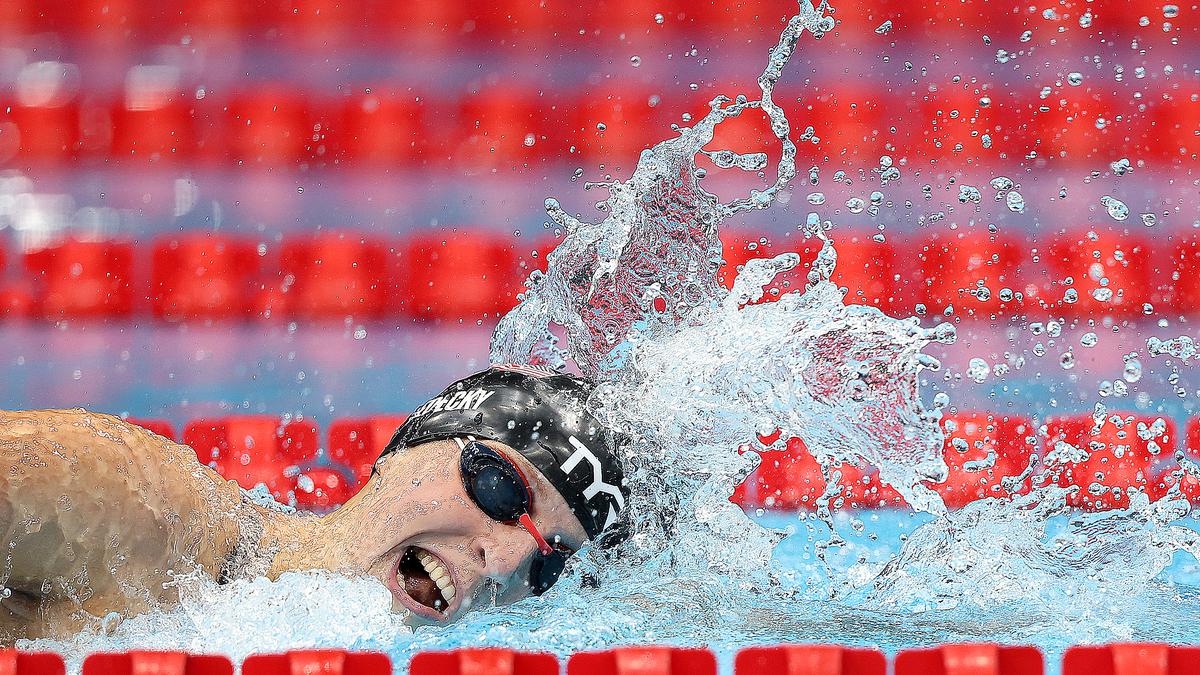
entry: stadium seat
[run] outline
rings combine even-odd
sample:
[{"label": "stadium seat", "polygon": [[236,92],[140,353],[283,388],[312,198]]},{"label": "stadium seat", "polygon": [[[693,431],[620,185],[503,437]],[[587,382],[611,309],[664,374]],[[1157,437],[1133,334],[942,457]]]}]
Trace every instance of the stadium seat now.
[{"label": "stadium seat", "polygon": [[452,651],[438,652],[433,651],[419,652],[412,657],[408,675],[560,675],[559,662],[553,654],[529,653],[497,648],[466,648]]},{"label": "stadium seat", "polygon": [[213,468],[227,480],[234,480],[243,488],[250,489],[260,483],[265,484],[275,498],[286,502],[286,494],[295,488],[297,471],[293,468],[316,459],[318,448],[317,426],[311,421],[297,418],[288,420],[266,415],[240,415],[221,418],[196,420],[186,425],[183,435],[183,443],[195,449],[200,462]]},{"label": "stadium seat", "polygon": [[1154,136],[1158,141],[1148,145],[1157,157],[1168,161],[1175,165],[1192,166],[1200,153],[1200,135],[1196,131],[1200,126],[1200,99],[1193,94],[1180,91],[1172,91],[1153,103],[1150,117]]},{"label": "stadium seat", "polygon": [[1146,492],[1152,501],[1162,495],[1164,487],[1157,478],[1156,464],[1173,458],[1176,446],[1175,423],[1168,418],[1115,411],[1109,411],[1103,426],[1096,435],[1092,433],[1094,424],[1090,414],[1047,421],[1048,438],[1045,445],[1045,453],[1053,452],[1058,442],[1063,441],[1090,455],[1086,460],[1073,464],[1069,463],[1051,471],[1057,473],[1057,484],[1064,487],[1077,486],[1078,490],[1067,500],[1070,505],[1091,510],[1102,510],[1127,507],[1129,503],[1128,489],[1133,488]]},{"label": "stadium seat", "polygon": [[642,150],[669,134],[669,130],[655,127],[652,121],[661,117],[650,103],[655,91],[642,89],[604,90],[589,93],[572,105],[571,122],[566,138],[568,144],[578,148],[584,164],[590,168],[601,163],[609,170],[615,170],[618,166],[629,171],[635,167]]},{"label": "stadium seat", "polygon": [[[1001,123],[1002,116],[993,101],[1000,93],[970,85],[947,84],[922,95],[917,114],[913,115],[906,132],[915,143],[918,161],[932,161],[944,167],[963,164],[979,166],[997,160],[1006,147],[1006,129]],[[987,106],[981,103],[982,98],[988,100]],[[990,146],[985,145],[985,136]],[[965,8],[970,3],[962,3]]]},{"label": "stadium seat", "polygon": [[282,2],[246,3],[256,10],[251,13],[250,22],[278,33],[278,39],[286,44],[290,43],[303,50],[325,50],[362,44],[364,34],[370,30],[366,8],[367,2],[345,2],[341,0],[286,0]]},{"label": "stadium seat", "polygon": [[1200,647],[1147,643],[1117,643],[1100,646],[1072,646],[1064,652],[1061,675],[1195,675],[1200,672]]},{"label": "stadium seat", "polygon": [[1151,302],[1158,314],[1165,312],[1192,313],[1200,306],[1200,236],[1188,233],[1170,235],[1170,239],[1173,243],[1170,257],[1164,260],[1158,256],[1152,256],[1151,282],[1152,288]]},{"label": "stadium seat", "polygon": [[227,657],[219,655],[197,655],[184,652],[133,651],[124,653],[92,653],[83,660],[82,675],[233,675],[233,665]]},{"label": "stadium seat", "polygon": [[560,45],[563,38],[576,33],[587,25],[587,18],[579,9],[579,5],[571,5],[569,0],[540,0],[536,3],[524,2],[477,3],[472,6],[472,18],[477,24],[478,30],[493,42],[516,48],[544,48],[548,45]]},{"label": "stadium seat", "polygon": [[136,426],[141,427],[158,435],[173,441],[178,439],[173,425],[169,420],[142,418],[127,418],[125,421]]},{"label": "stadium seat", "polygon": [[[1019,475],[1027,466],[1032,448],[1025,440],[1035,432],[1031,421],[1022,417],[980,412],[969,412],[944,417],[942,423],[946,436],[943,452],[949,471],[947,481],[933,485],[950,508],[959,508],[974,500],[991,497],[1006,497],[1011,494],[1001,488],[1002,477]],[[993,453],[995,457],[992,467],[979,471],[966,471],[966,464],[985,461]]]},{"label": "stadium seat", "polygon": [[1007,646],[985,643],[968,644],[948,644],[926,649],[916,649],[902,650],[895,656],[893,669],[894,675],[1042,675],[1044,671],[1043,655],[1037,647]]},{"label": "stadium seat", "polygon": [[[79,104],[73,101],[54,101],[52,105],[13,105],[7,107],[6,122],[11,124],[16,133],[16,156],[21,162],[42,165],[65,165],[77,158],[83,146]],[[0,160],[13,157],[12,141],[3,138],[4,131],[12,132],[7,128],[0,132]]]},{"label": "stadium seat", "polygon": [[511,169],[526,166],[536,159],[564,150],[561,132],[552,131],[549,119],[543,117],[545,102],[534,92],[495,87],[479,93],[469,94],[461,99],[456,132],[452,145],[451,162],[454,167],[470,173],[495,169]]},{"label": "stadium seat", "polygon": [[[820,164],[825,157],[838,166],[876,165],[881,156],[894,154],[886,146],[896,140],[889,130],[892,123],[884,114],[888,103],[880,98],[874,91],[853,86],[840,86],[835,89],[815,89],[800,98],[800,107],[791,117],[794,127],[793,134],[811,125],[819,142],[815,145],[802,139],[797,145],[797,164],[802,167],[810,162]],[[778,100],[785,101],[788,95],[779,95]]]},{"label": "stadium seat", "polygon": [[659,646],[626,647],[605,651],[576,653],[571,656],[567,665],[567,675],[717,675],[717,663],[715,655],[707,649]]},{"label": "stadium seat", "polygon": [[296,675],[300,674],[341,675],[391,675],[393,671],[391,662],[386,654],[373,652],[352,652],[340,650],[298,650],[280,654],[259,654],[247,656],[242,665],[242,675]]},{"label": "stadium seat", "polygon": [[786,451],[765,450],[761,452],[761,463],[738,489],[732,500],[745,508],[763,508],[787,511],[814,509],[818,498],[823,494],[826,484],[819,464],[807,450],[800,438],[790,438],[786,443]]},{"label": "stadium seat", "polygon": [[369,479],[373,465],[396,431],[405,422],[406,416],[390,416],[382,415],[364,418],[346,418],[334,420],[330,426],[328,434],[328,453],[332,460],[350,469],[360,487]]},{"label": "stadium seat", "polygon": [[342,320],[350,316],[360,320],[373,320],[383,318],[390,308],[395,268],[398,260],[393,248],[385,241],[372,237],[343,232],[329,232],[302,239],[285,239],[282,247],[280,269],[281,277],[279,301],[281,305],[279,314],[310,319],[327,319]]},{"label": "stadium seat", "polygon": [[301,510],[322,513],[330,511],[345,503],[355,492],[353,485],[340,471],[325,467],[315,467],[303,471],[298,478],[295,491],[296,507]]},{"label": "stadium seat", "polygon": [[112,137],[110,153],[114,159],[144,162],[189,161],[195,157],[196,142],[194,110],[184,98],[174,97],[170,100],[146,102],[128,99],[112,107]]},{"label": "stadium seat", "polygon": [[[973,228],[969,230],[946,230],[933,232],[922,241],[911,244],[916,248],[915,256],[920,262],[921,278],[925,280],[924,288],[919,290],[917,294],[927,306],[930,315],[937,315],[952,306],[958,316],[987,318],[1016,311],[1015,293],[1023,293],[1023,285],[1018,278],[1020,246],[1008,236],[990,234]],[[1006,302],[1001,298],[1003,289],[1008,289],[1014,298]]]},{"label": "stadium seat", "polygon": [[373,93],[348,99],[343,105],[341,123],[334,131],[339,158],[354,166],[389,167],[423,165],[431,139],[431,131],[426,126],[427,98],[413,93],[387,96]]},{"label": "stadium seat", "polygon": [[399,295],[406,304],[405,311],[416,319],[468,322],[472,324],[486,316],[493,318],[515,305],[517,294],[524,290],[522,283],[524,277],[517,265],[513,242],[505,237],[482,231],[458,230],[413,236],[405,243]]},{"label": "stadium seat", "polygon": [[151,277],[151,293],[152,311],[156,317],[170,321],[201,319],[231,319],[245,316],[250,308],[254,282],[259,275],[260,257],[252,240],[207,233],[173,236],[158,240],[154,246]]},{"label": "stadium seat", "polygon": [[276,86],[266,86],[254,93],[241,96],[229,103],[227,116],[226,149],[228,156],[240,164],[287,168],[314,158],[317,145],[323,141],[323,133],[311,117],[306,99],[295,91]]},{"label": "stadium seat", "polygon": [[58,244],[28,252],[24,262],[38,293],[37,302],[41,314],[51,320],[74,318],[98,319],[130,316],[134,308],[134,292],[132,284],[134,255],[133,244],[123,241],[90,241],[68,240]]},{"label": "stadium seat", "polygon": [[[851,231],[835,231],[831,233],[837,255],[837,264],[831,279],[833,283],[846,290],[845,303],[873,306],[885,312],[911,313],[913,303],[900,300],[911,295],[904,290],[911,282],[910,275],[902,269],[893,244],[889,241],[880,242],[873,239],[874,233],[859,230]],[[814,260],[819,252],[819,241],[810,238],[806,246]]]},{"label": "stadium seat", "polygon": [[737,653],[734,660],[734,675],[885,675],[887,663],[884,654],[877,649],[855,648],[832,645],[782,645],[744,648]]},{"label": "stadium seat", "polygon": [[27,652],[10,649],[0,649],[0,672],[9,675],[66,675],[65,663],[62,657],[56,653],[44,652]]},{"label": "stadium seat", "polygon": [[1000,111],[1005,119],[1020,120],[1011,127],[1009,155],[1021,158],[1033,153],[1047,161],[1076,163],[1092,160],[1107,162],[1114,161],[1127,154],[1124,139],[1136,137],[1143,132],[1141,115],[1121,114],[1132,106],[1121,102],[1097,89],[1082,86],[1057,89],[1051,96],[1001,100]]},{"label": "stadium seat", "polygon": [[459,48],[473,30],[475,9],[472,3],[440,0],[415,0],[403,3],[387,2],[378,3],[373,32],[378,34],[383,45],[405,45],[416,52],[445,50],[449,47]]},{"label": "stadium seat", "polygon": [[261,28],[250,24],[252,14],[253,4],[232,0],[190,0],[165,13],[158,28],[158,33],[176,39],[188,36],[203,44],[214,43],[227,45],[236,44],[241,41],[249,30]]},{"label": "stadium seat", "polygon": [[[1154,297],[1151,269],[1152,261],[1150,243],[1140,237],[1097,228],[1095,241],[1086,231],[1075,230],[1055,237],[1043,248],[1040,263],[1030,261],[1024,264],[1049,268],[1051,281],[1059,282],[1057,286],[1048,285],[1043,278],[1041,288],[1036,290],[1048,304],[1073,317],[1099,319],[1104,316],[1128,317],[1140,314],[1144,303],[1150,302]],[[1065,301],[1068,289],[1075,289],[1077,301],[1073,303]],[[1062,282],[1068,277],[1074,282],[1069,287]],[[1112,294],[1107,300],[1101,299],[1108,290]]]}]

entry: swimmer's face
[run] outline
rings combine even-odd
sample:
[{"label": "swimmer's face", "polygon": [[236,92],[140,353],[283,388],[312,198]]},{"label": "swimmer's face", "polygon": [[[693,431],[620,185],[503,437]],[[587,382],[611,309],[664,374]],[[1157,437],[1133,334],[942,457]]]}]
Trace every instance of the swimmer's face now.
[{"label": "swimmer's face", "polygon": [[[529,596],[530,567],[539,549],[536,541],[524,528],[491,520],[468,496],[460,472],[461,451],[453,439],[429,443],[388,456],[377,466],[378,474],[363,488],[362,502],[351,505],[360,548],[354,555],[354,565],[381,580],[393,594],[393,609],[408,611],[411,625],[447,623],[455,620],[472,607],[510,604]],[[503,443],[485,441],[516,464],[530,482],[534,494],[532,518],[545,539],[576,551],[583,545],[587,534],[560,494],[528,461]]]}]

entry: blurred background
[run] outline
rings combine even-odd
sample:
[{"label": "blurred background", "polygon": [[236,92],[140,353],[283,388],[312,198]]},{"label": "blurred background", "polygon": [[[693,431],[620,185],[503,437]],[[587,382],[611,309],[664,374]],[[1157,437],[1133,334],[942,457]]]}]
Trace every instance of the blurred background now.
[{"label": "blurred background", "polygon": [[[325,467],[321,480],[351,486],[402,415],[454,379],[486,366],[489,331],[562,234],[547,225],[542,202],[551,195],[588,221],[604,217],[585,181],[629,177],[640,151],[704,113],[713,96],[749,93],[795,2],[780,0],[502,0],[496,2],[344,0],[0,0],[0,407],[81,407],[130,416],[196,444],[202,458],[252,468],[245,439],[274,439],[289,471],[267,470],[277,493],[296,487],[297,466]],[[817,248],[801,231],[810,210],[831,221],[848,302],[870,303],[889,313],[958,324],[959,343],[935,349],[947,366],[929,374],[928,394],[948,393],[952,414],[983,421],[973,453],[1010,443],[1027,455],[1040,420],[1091,414],[1098,400],[1139,420],[1167,419],[1174,448],[1200,393],[1186,358],[1148,355],[1147,338],[1197,337],[1194,320],[1200,300],[1200,195],[1195,171],[1200,142],[1199,14],[1195,5],[1131,0],[834,2],[835,30],[818,40],[805,35],[775,95],[792,120],[801,174],[776,208],[726,224],[726,282],[747,258],[797,249],[810,262]],[[748,114],[721,127],[712,147],[777,154],[761,115]],[[770,182],[768,176],[709,174],[708,189],[727,197]],[[803,289],[804,269],[776,282],[776,291]]]}]

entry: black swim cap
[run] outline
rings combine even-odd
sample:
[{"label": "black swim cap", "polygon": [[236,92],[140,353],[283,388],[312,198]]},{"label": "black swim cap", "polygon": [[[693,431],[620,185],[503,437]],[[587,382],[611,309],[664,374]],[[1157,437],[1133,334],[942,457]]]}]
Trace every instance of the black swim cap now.
[{"label": "black swim cap", "polygon": [[619,521],[628,492],[623,485],[623,471],[615,450],[619,441],[583,407],[594,386],[589,380],[531,366],[498,365],[454,383],[437,396],[416,409],[394,435],[379,459],[405,447],[412,447],[427,442],[467,436],[504,443],[523,455],[556,487],[591,538],[604,547],[624,537],[619,526],[599,540],[598,535]]}]

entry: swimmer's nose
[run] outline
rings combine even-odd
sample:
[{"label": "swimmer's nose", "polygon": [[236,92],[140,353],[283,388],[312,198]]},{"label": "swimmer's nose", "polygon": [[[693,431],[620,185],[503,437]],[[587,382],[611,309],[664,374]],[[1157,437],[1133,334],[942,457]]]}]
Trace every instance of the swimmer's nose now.
[{"label": "swimmer's nose", "polygon": [[537,548],[536,542],[520,528],[513,527],[511,536],[484,536],[475,538],[476,554],[483,563],[483,576],[505,587],[510,585],[514,577]]}]

